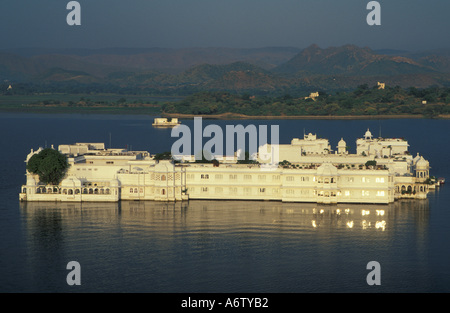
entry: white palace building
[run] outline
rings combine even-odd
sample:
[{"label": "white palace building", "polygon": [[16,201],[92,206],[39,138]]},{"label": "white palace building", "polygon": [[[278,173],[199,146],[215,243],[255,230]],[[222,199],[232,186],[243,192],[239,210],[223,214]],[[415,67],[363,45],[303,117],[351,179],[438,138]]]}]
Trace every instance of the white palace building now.
[{"label": "white palace building", "polygon": [[[19,197],[21,201],[113,202],[124,200],[180,201],[194,199],[225,200],[270,200],[286,202],[305,202],[331,204],[342,203],[368,203],[387,204],[403,198],[418,199],[425,199],[430,188],[435,186],[429,183],[429,162],[418,154],[414,158],[408,151],[408,143],[403,139],[389,138],[374,138],[368,129],[363,138],[356,139],[356,154],[349,154],[345,140],[341,139],[334,153],[327,139],[319,139],[313,134],[304,135],[303,139],[294,138],[290,144],[277,145],[281,162],[272,170],[265,170],[264,163],[273,148],[269,145],[259,147],[258,157],[259,164],[237,164],[236,160],[211,163],[198,163],[185,161],[178,163],[168,160],[157,161],[148,151],[130,151],[119,149],[105,149],[104,143],[78,143],[70,145],[59,145],[58,150],[67,156],[70,166],[64,179],[57,185],[43,185],[37,175],[26,172],[26,185],[22,186]],[[28,154],[26,162],[35,154],[40,152],[42,148]]]}]

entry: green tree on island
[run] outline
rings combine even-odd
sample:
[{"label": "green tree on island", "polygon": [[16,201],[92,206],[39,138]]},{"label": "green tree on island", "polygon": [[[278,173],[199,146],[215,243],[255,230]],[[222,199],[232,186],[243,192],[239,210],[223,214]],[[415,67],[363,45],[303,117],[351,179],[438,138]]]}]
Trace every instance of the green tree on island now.
[{"label": "green tree on island", "polygon": [[366,168],[368,168],[372,166],[372,167],[376,167],[377,163],[376,160],[370,160],[365,163]]},{"label": "green tree on island", "polygon": [[54,149],[46,148],[37,154],[33,155],[30,159],[27,164],[27,170],[31,173],[39,175],[40,181],[46,184],[58,185],[65,175],[67,170],[69,166],[66,156]]},{"label": "green tree on island", "polygon": [[172,160],[172,156],[170,151],[168,151],[164,152],[155,154],[154,159],[155,160]]}]

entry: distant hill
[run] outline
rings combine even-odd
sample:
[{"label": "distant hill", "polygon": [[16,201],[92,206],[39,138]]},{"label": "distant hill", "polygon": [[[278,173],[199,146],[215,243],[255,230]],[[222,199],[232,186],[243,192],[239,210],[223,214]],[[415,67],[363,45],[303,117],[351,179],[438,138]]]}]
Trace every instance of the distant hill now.
[{"label": "distant hill", "polygon": [[340,47],[331,47],[326,49],[322,49],[316,45],[312,45],[302,51],[290,60],[274,69],[276,73],[309,75],[307,74],[362,76],[371,76],[375,75],[382,76],[386,76],[416,73],[426,73],[437,72],[438,70],[432,67],[402,56],[378,54],[368,48],[362,48],[352,45],[347,45]]},{"label": "distant hill", "polygon": [[51,65],[61,67],[61,63],[65,63],[66,69],[75,70],[81,70],[80,66],[85,66],[84,71],[89,71],[88,67],[93,65],[106,67],[127,69],[130,70],[159,70],[180,71],[202,64],[228,64],[241,61],[257,65],[267,69],[273,68],[287,61],[301,50],[297,48],[285,47],[269,47],[265,48],[245,49],[217,48],[194,48],[176,49],[154,48],[141,49],[129,48],[87,49],[19,49],[4,51],[4,53],[13,54],[32,60],[40,61],[44,60],[49,68],[53,66]]},{"label": "distant hill", "polygon": [[150,88],[160,90],[181,90],[202,91],[209,90],[242,92],[240,91],[267,92],[273,91],[282,86],[287,87],[293,82],[287,79],[277,76],[270,71],[246,62],[235,62],[230,64],[220,65],[204,64],[195,66],[180,73],[174,74],[169,74],[157,71],[127,72],[119,72],[113,73],[108,76],[109,81],[122,86],[131,85],[141,89]]},{"label": "distant hill", "polygon": [[67,70],[59,68],[52,68],[47,70],[38,76],[37,77],[38,80],[44,81],[73,82],[84,84],[99,83],[101,80],[87,73],[79,71],[75,71]]},{"label": "distant hill", "polygon": [[[156,93],[185,95],[201,91],[230,91],[239,93],[246,92],[256,94],[276,93],[298,95],[317,90],[328,91],[352,89],[363,83],[374,85],[378,80],[392,86],[425,88],[431,86],[450,86],[450,50],[427,51],[416,53],[394,50],[373,50],[350,45],[322,49],[315,44],[303,49],[288,47],[272,47],[255,49],[205,48],[173,49],[154,48],[140,49],[116,48],[92,50],[87,49],[61,50],[37,49],[19,49],[7,51],[0,51],[0,80],[15,83],[39,85],[29,89],[41,92],[95,90],[96,92],[120,90],[133,93]],[[27,91],[26,85],[21,90]],[[95,89],[89,88],[95,84]]]},{"label": "distant hill", "polygon": [[0,79],[21,80],[37,75],[41,73],[46,69],[43,65],[28,58],[19,55],[8,53],[0,53]]}]

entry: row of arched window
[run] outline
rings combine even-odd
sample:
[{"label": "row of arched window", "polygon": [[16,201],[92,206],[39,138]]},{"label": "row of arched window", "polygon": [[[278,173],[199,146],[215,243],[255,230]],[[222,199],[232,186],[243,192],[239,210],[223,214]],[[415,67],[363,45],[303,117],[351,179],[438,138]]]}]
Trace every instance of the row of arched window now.
[{"label": "row of arched window", "polygon": [[[39,194],[66,194],[70,195],[77,194],[109,194],[111,193],[109,188],[62,188],[52,187],[54,188],[48,187],[40,187],[36,188],[36,193]],[[26,193],[26,188],[24,188],[23,193]]]},{"label": "row of arched window", "polygon": [[396,186],[396,191],[397,193],[404,192],[410,193],[415,192],[425,192],[426,190],[426,186],[421,185],[419,186],[414,186],[414,187],[410,185],[407,186],[403,185],[400,187],[401,186]]}]

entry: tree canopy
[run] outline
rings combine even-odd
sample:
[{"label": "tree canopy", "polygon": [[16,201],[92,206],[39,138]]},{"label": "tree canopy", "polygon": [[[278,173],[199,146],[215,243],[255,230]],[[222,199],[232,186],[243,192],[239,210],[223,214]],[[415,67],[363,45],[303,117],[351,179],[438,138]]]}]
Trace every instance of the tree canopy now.
[{"label": "tree canopy", "polygon": [[66,156],[58,151],[50,148],[46,148],[37,154],[33,155],[29,160],[27,164],[27,170],[32,173],[38,175],[41,182],[48,184],[58,185],[65,175],[67,170],[69,166]]},{"label": "tree canopy", "polygon": [[358,86],[354,91],[342,91],[331,94],[319,92],[319,97],[314,98],[295,96],[288,94],[280,96],[256,95],[249,97],[247,93],[241,96],[227,92],[203,92],[193,94],[177,102],[166,102],[162,107],[163,112],[168,113],[203,115],[209,115],[230,113],[259,116],[310,116],[339,116],[348,115],[352,116],[371,115],[400,115],[404,114],[421,115],[428,117],[435,117],[441,114],[450,114],[450,87],[431,87],[424,89],[410,88],[406,90],[399,87],[385,87],[385,89],[371,88],[366,84]]},{"label": "tree canopy", "polygon": [[172,160],[172,156],[170,151],[168,151],[164,152],[155,154],[154,159],[157,160]]}]

